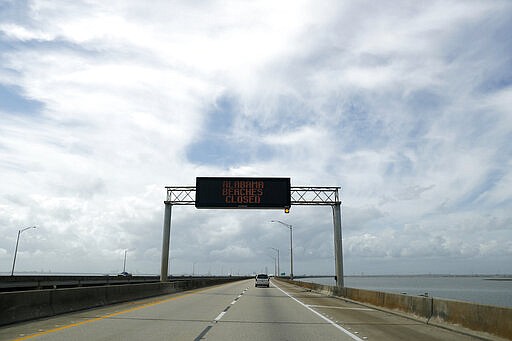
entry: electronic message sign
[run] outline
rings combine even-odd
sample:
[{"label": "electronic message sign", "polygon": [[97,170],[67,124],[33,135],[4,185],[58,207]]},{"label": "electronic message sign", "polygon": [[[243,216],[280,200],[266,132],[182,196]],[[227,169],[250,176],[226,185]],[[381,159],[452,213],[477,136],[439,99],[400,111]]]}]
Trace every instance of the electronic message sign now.
[{"label": "electronic message sign", "polygon": [[195,204],[196,208],[261,208],[276,209],[289,208],[291,200],[290,193],[290,178],[235,178],[213,177],[196,177],[196,195]]}]

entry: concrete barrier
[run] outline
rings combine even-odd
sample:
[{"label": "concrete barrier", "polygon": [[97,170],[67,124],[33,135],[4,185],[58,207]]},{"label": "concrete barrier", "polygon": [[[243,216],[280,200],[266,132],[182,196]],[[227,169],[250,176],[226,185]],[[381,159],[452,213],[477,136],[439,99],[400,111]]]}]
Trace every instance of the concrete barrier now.
[{"label": "concrete barrier", "polygon": [[48,289],[47,291],[39,292],[33,291],[20,293],[16,295],[8,293],[4,294],[0,292],[0,325],[21,321],[35,319],[41,317],[49,316],[53,315],[52,298],[52,294]]},{"label": "concrete barrier", "polygon": [[413,315],[418,318],[422,318],[428,320],[432,314],[432,306],[433,298],[431,297],[415,296],[383,292],[352,288],[343,288],[341,296],[351,299],[355,301],[368,303],[376,306],[385,307],[389,309],[396,310]]},{"label": "concrete barrier", "polygon": [[160,282],[159,276],[111,276],[106,275],[84,276],[62,275],[56,275],[52,276],[48,275],[18,275],[14,276],[0,276],[0,291],[32,290],[39,289],[46,289],[67,288],[81,286],[106,285],[123,284],[149,283],[151,282],[155,283]]},{"label": "concrete barrier", "polygon": [[463,302],[450,300],[446,300],[434,298],[432,310],[432,322],[445,322],[465,327],[477,331],[481,331],[512,340],[512,308],[500,307],[495,306],[474,304],[467,302]]},{"label": "concrete barrier", "polygon": [[303,287],[328,295],[343,297],[355,301],[411,315],[425,323],[444,326],[449,325],[462,327],[476,332],[488,334],[512,340],[512,308],[493,306],[429,297],[415,296],[353,288],[342,288],[312,283],[279,279],[286,282]]},{"label": "concrete barrier", "polygon": [[173,282],[134,284],[88,287],[81,287],[61,289],[51,289],[10,292],[0,293],[0,326],[65,313],[117,303],[167,294],[244,279],[235,277],[231,278],[198,279],[182,280]]}]

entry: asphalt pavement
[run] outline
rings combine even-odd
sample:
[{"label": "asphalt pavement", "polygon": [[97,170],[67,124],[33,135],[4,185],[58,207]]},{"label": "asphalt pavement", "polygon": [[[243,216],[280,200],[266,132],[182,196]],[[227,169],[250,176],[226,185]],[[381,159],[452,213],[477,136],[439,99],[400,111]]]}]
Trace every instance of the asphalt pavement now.
[{"label": "asphalt pavement", "polygon": [[6,326],[0,328],[0,340],[152,340],[299,340],[454,340],[478,340],[473,337],[433,326],[417,321],[343,300],[318,294],[283,282],[272,281],[269,288],[255,288],[252,279],[195,290],[83,311],[49,318]]}]

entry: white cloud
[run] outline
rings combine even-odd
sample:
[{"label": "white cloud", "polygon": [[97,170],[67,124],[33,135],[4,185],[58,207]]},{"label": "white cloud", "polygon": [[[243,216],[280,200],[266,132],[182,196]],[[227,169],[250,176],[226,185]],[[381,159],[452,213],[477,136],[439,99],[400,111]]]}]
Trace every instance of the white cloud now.
[{"label": "white cloud", "polygon": [[[408,259],[414,259],[425,272],[436,272],[432,259],[449,258],[456,272],[463,259],[510,256],[510,138],[512,130],[508,57],[512,48],[503,33],[511,31],[507,16],[512,10],[508,2],[435,1],[430,3],[284,2],[211,1],[206,3],[156,2],[150,6],[137,2],[67,1],[33,1],[25,8],[12,3],[7,11],[17,11],[17,17],[0,16],[0,61],[0,232],[7,237],[0,241],[1,268],[8,269],[18,228],[36,223],[39,229],[23,235],[19,270],[37,270],[99,272],[119,271],[123,250],[129,249],[129,264],[140,273],[158,272],[165,185],[193,185],[195,176],[291,176],[293,185],[342,186],[344,242],[348,273],[371,268],[376,256],[389,263],[378,271],[408,272]],[[285,260],[288,245],[287,232],[265,223],[277,217],[297,225],[295,241],[298,272],[332,272],[332,214],[329,210],[294,207],[289,215],[275,211],[199,211],[173,207],[171,262],[178,273],[191,273],[194,261],[201,270],[223,267],[222,262],[248,273],[273,264],[261,249],[279,247]],[[223,162],[199,154],[192,146],[208,146],[219,155],[228,154]],[[476,268],[475,272],[512,271],[510,264]],[[74,260],[87,257],[89,264],[77,270]]]},{"label": "white cloud", "polygon": [[52,36],[41,31],[37,31],[31,30],[19,25],[13,24],[2,24],[0,27],[0,32],[2,32],[11,39],[16,40],[26,41],[33,40],[44,40],[42,41],[52,40],[53,38]]}]

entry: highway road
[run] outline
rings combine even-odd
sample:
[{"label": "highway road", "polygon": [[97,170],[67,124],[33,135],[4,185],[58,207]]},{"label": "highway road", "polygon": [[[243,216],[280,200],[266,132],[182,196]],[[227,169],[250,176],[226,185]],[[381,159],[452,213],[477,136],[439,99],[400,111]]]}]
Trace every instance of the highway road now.
[{"label": "highway road", "polygon": [[272,281],[270,288],[254,288],[254,280],[245,280],[206,288],[83,311],[40,320],[0,327],[0,340],[155,340],[335,340],[477,340],[475,338],[367,307],[311,292],[282,282]]}]

